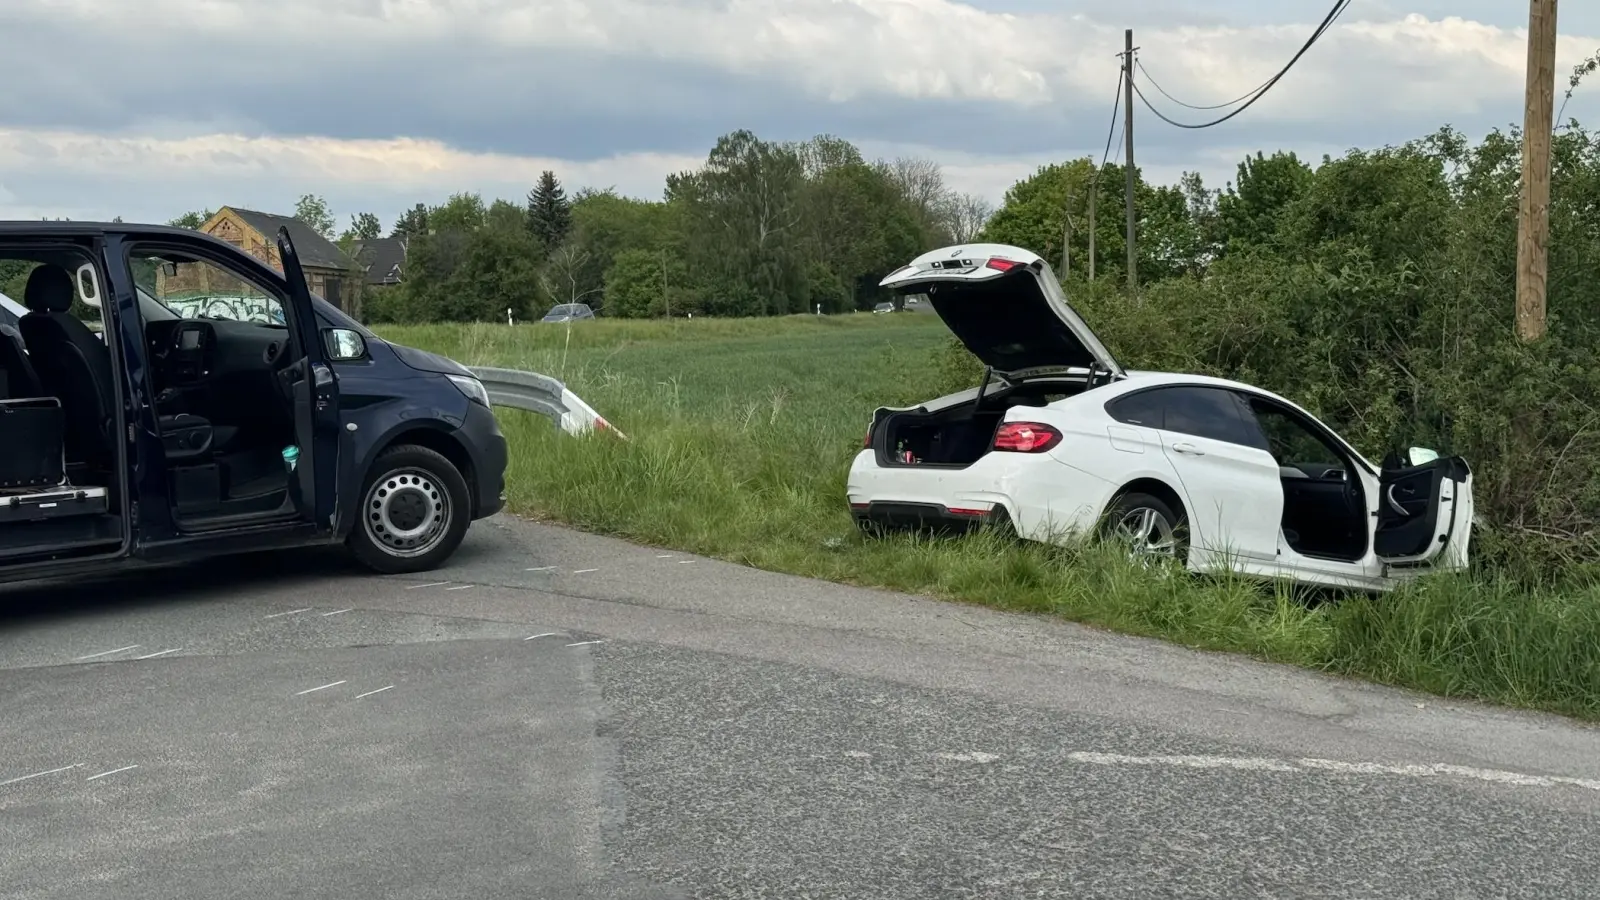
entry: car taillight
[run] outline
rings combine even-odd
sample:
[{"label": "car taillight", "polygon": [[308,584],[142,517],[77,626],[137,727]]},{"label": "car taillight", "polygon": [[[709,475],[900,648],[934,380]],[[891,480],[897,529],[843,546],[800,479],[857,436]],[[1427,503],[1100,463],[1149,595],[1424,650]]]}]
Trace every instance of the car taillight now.
[{"label": "car taillight", "polygon": [[991,269],[1002,272],[1006,272],[1020,265],[1017,261],[1001,258],[991,258],[985,263],[985,267]]},{"label": "car taillight", "polygon": [[1000,451],[1031,453],[1045,452],[1059,444],[1063,437],[1060,432],[1048,425],[1034,422],[1008,422],[1002,424],[997,431],[993,443],[993,450]]}]

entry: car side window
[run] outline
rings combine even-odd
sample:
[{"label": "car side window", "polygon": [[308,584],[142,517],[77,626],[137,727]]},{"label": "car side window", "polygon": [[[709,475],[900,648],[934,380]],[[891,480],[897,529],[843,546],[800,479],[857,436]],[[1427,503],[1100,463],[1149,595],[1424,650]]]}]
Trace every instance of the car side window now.
[{"label": "car side window", "polygon": [[1325,438],[1313,431],[1297,416],[1271,402],[1249,397],[1244,401],[1266,438],[1268,450],[1280,465],[1298,468],[1313,477],[1319,477],[1328,470],[1345,468],[1346,464],[1341,455]]},{"label": "car side window", "polygon": [[1164,399],[1171,389],[1157,389],[1138,392],[1118,398],[1106,404],[1106,413],[1119,422],[1151,428],[1160,429],[1164,427],[1165,404]]},{"label": "car side window", "polygon": [[1253,438],[1233,394],[1223,389],[1198,386],[1184,386],[1162,390],[1164,409],[1164,430],[1246,446],[1256,447],[1259,442]]},{"label": "car side window", "polygon": [[147,255],[136,250],[129,260],[136,284],[157,301],[184,319],[209,319],[277,325],[285,324],[285,314],[280,300],[253,282],[206,259],[179,257],[171,254]]}]

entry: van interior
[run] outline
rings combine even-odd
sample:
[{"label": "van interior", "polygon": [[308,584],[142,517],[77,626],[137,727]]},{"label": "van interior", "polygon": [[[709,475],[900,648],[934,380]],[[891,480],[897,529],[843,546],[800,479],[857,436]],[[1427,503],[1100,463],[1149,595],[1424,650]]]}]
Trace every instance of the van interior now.
[{"label": "van interior", "polygon": [[77,251],[54,249],[34,252],[13,251],[0,261],[1,290],[21,299],[28,312],[19,318],[16,334],[0,334],[0,559],[55,558],[114,550],[123,542],[124,530],[120,499],[122,470],[114,439],[118,416],[110,351],[96,330],[104,326],[97,307],[104,280],[93,259]]},{"label": "van interior", "polygon": [[169,490],[175,519],[185,531],[201,531],[253,522],[295,518],[296,508],[283,451],[296,443],[292,384],[286,371],[298,358],[279,298],[206,258],[134,248],[132,267],[150,362],[150,384],[170,478]]},{"label": "van interior", "polygon": [[[175,520],[183,530],[195,532],[295,517],[296,505],[285,450],[296,443],[291,366],[298,357],[278,299],[229,270],[202,258],[136,249],[132,264],[149,361],[149,378],[168,469],[168,492]],[[17,336],[0,334],[0,559],[55,558],[114,549],[123,539],[118,428],[119,405],[112,348],[100,336],[105,327],[99,302],[104,279],[89,256],[54,248],[33,252],[8,250],[0,265],[0,290],[21,299],[28,312],[20,318]]]}]

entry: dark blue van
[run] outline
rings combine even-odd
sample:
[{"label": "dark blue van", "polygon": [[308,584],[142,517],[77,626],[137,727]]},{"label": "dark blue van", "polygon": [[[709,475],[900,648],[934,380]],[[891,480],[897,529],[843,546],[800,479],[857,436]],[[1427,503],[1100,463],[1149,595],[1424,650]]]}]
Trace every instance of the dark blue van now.
[{"label": "dark blue van", "polygon": [[484,387],[466,368],[441,356],[385,342],[343,312],[311,294],[290,234],[280,228],[275,245],[240,247],[192,230],[118,223],[0,222],[0,260],[27,274],[14,336],[0,336],[0,581],[102,571],[112,566],[171,561],[242,551],[342,542],[367,566],[384,573],[418,572],[440,565],[460,544],[470,523],[502,509],[507,451]]}]

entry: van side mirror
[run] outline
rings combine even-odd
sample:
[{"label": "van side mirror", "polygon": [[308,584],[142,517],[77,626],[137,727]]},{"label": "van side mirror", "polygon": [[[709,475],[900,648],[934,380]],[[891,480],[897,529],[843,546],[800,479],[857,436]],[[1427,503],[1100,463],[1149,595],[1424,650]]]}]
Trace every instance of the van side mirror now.
[{"label": "van side mirror", "polygon": [[340,328],[323,329],[323,335],[326,353],[330,361],[335,362],[357,361],[367,357],[367,347],[361,334],[353,330]]},{"label": "van side mirror", "polygon": [[176,277],[178,274],[178,263],[171,261],[167,261],[162,264],[161,268],[164,275],[168,277]]}]

